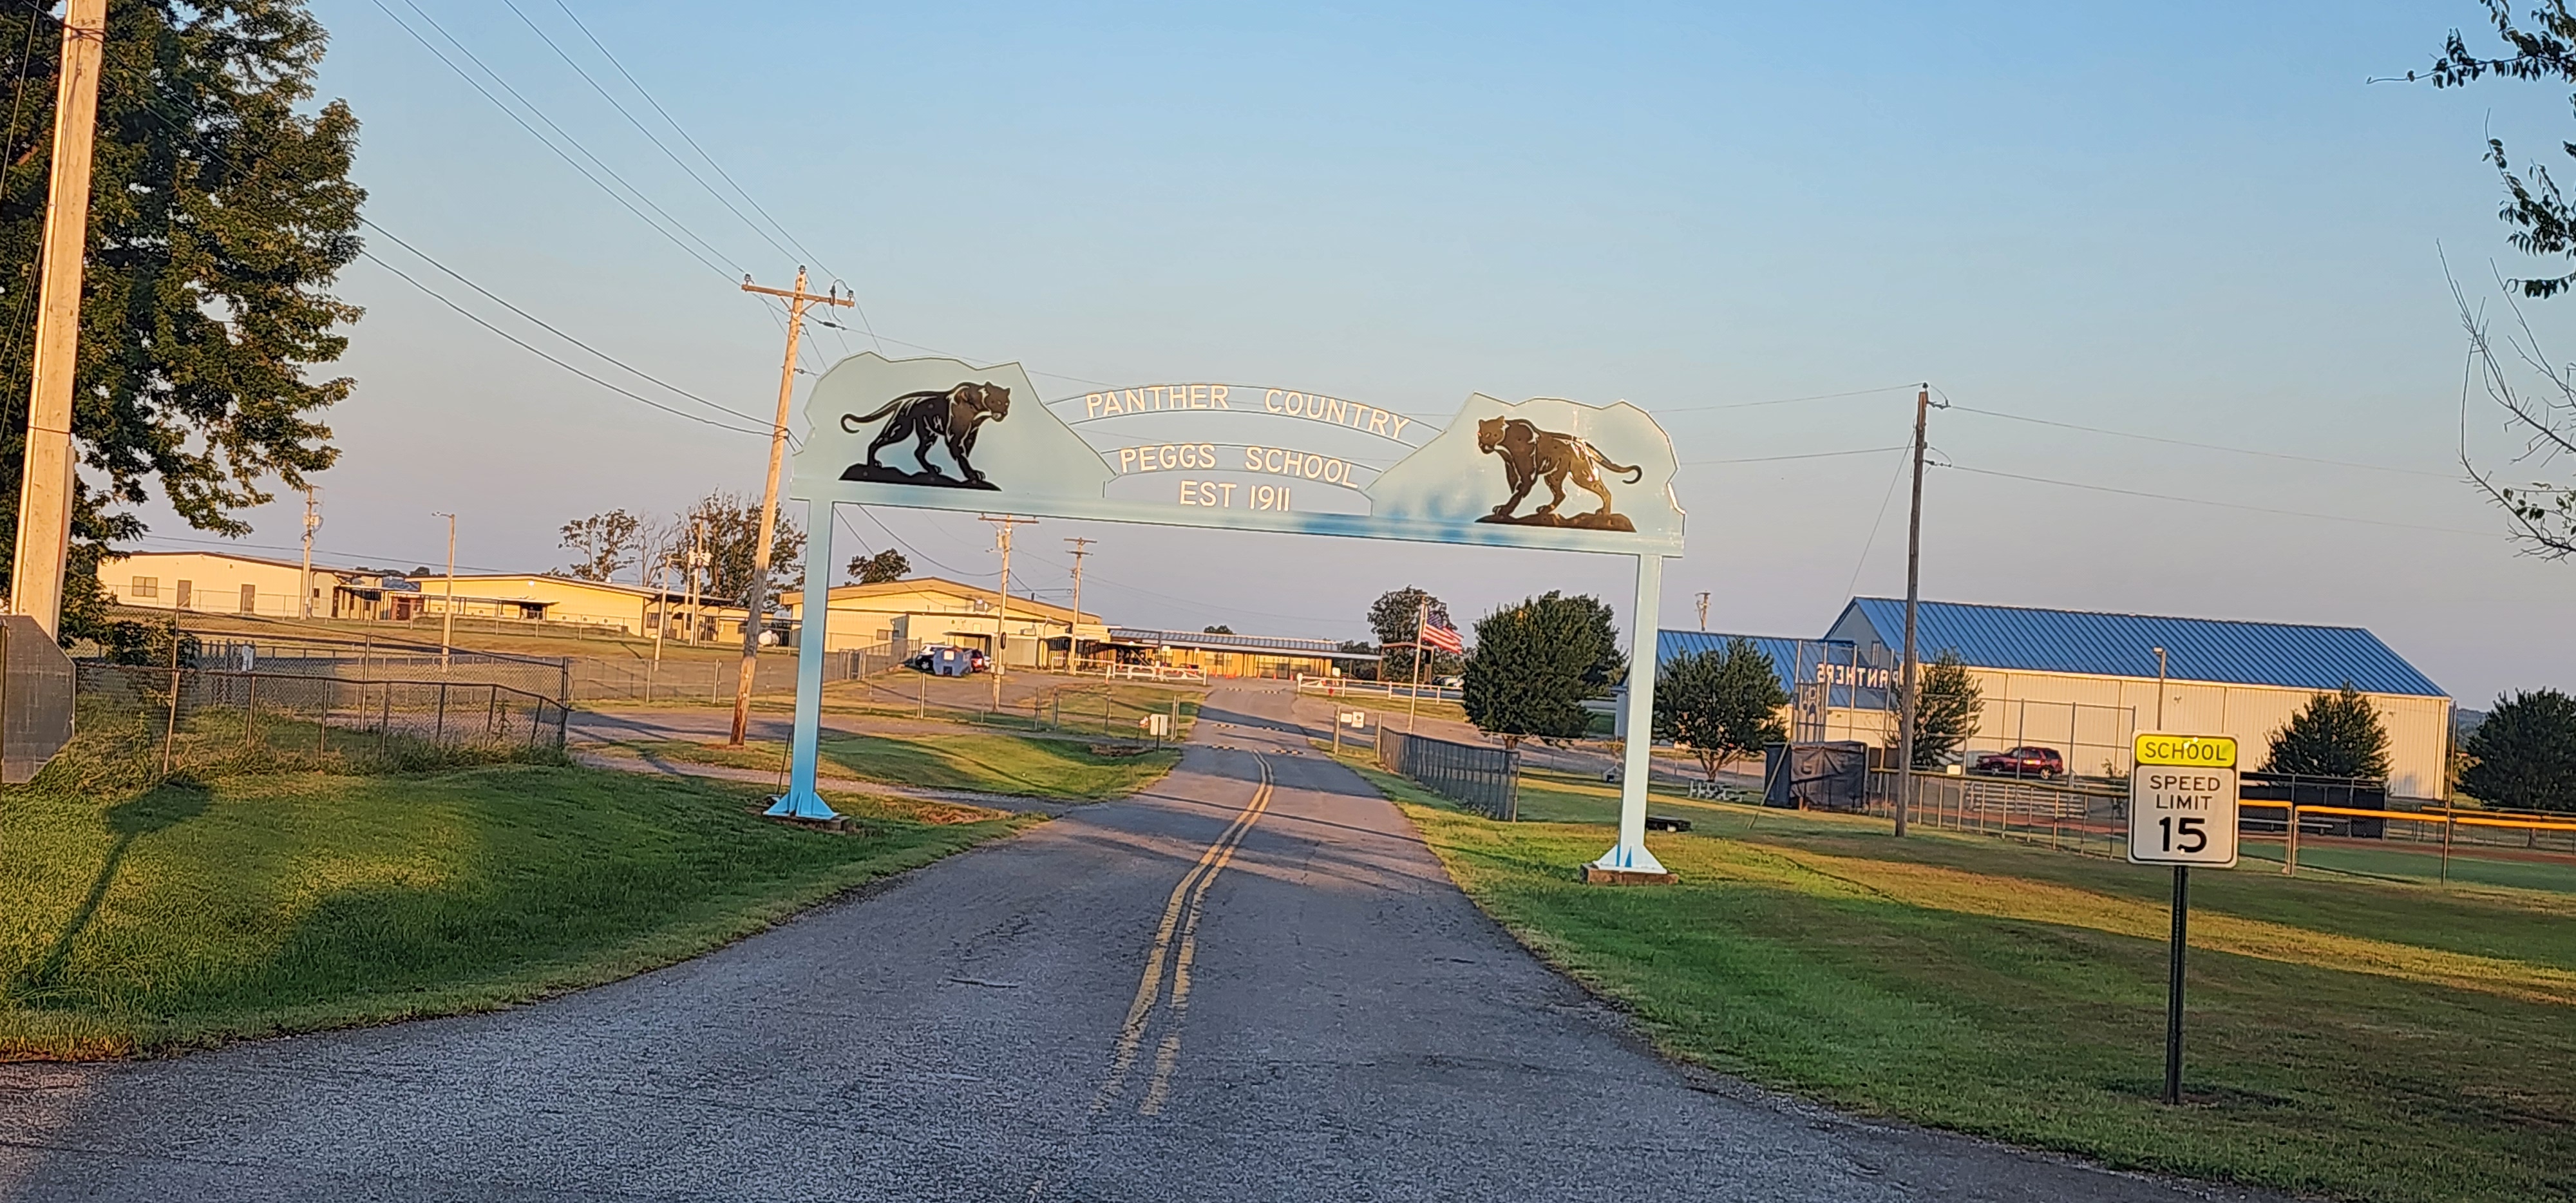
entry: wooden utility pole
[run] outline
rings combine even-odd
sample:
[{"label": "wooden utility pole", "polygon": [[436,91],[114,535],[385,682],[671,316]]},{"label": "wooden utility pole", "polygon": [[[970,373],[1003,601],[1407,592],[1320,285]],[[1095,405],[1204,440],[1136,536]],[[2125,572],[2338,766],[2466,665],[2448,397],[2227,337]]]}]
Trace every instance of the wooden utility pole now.
[{"label": "wooden utility pole", "polygon": [[[807,270],[800,265],[792,290],[780,290],[756,285],[747,274],[740,288],[744,291],[782,297],[788,301],[789,316],[775,420],[771,434],[767,471],[750,584],[747,588],[743,651],[734,702],[729,747],[742,747],[746,739],[749,701],[754,682],[759,634],[764,621],[777,508],[779,480],[786,441],[801,325],[808,305],[816,303],[851,307],[855,300],[842,294],[837,283],[825,295],[806,292]],[[808,615],[807,620],[821,629],[822,616]],[[811,565],[808,570],[829,572],[829,565]]]},{"label": "wooden utility pole", "polygon": [[65,14],[47,212],[40,254],[41,271],[30,399],[10,597],[11,611],[33,617],[49,636],[59,634],[76,466],[71,428],[90,196],[97,93],[105,38],[106,0],[68,0]]},{"label": "wooden utility pole", "polygon": [[440,664],[442,675],[449,670],[455,607],[454,581],[456,516],[452,513],[436,514],[447,519],[447,557],[445,581],[445,593]]},{"label": "wooden utility pole", "polygon": [[1067,670],[1072,671],[1079,658],[1079,641],[1078,626],[1082,615],[1081,606],[1082,560],[1087,554],[1087,546],[1096,541],[1087,537],[1072,537],[1063,540],[1072,546],[1072,601],[1073,619],[1069,628]]},{"label": "wooden utility pole", "polygon": [[1909,522],[1907,588],[1904,616],[1899,781],[1894,810],[1894,834],[1901,837],[1908,833],[1908,814],[1915,792],[1913,764],[1918,722],[1917,610],[1919,598],[1919,569],[1923,482],[1926,457],[1926,426],[1929,405],[1927,384],[1918,391],[1918,404],[1914,422],[1912,492]]},{"label": "wooden utility pole", "polygon": [[993,708],[997,713],[1001,709],[1000,684],[1004,671],[1010,557],[1013,528],[1018,525],[1034,524],[1038,520],[1005,515],[979,515],[980,520],[996,524],[997,544],[1001,560],[997,597],[996,631],[989,669],[992,678]]}]

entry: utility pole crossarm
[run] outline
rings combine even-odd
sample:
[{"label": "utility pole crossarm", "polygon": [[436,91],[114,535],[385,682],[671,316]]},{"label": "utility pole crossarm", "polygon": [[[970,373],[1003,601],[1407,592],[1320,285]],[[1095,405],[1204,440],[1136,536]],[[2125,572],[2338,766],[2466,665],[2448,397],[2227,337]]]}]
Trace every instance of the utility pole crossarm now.
[{"label": "utility pole crossarm", "polygon": [[[820,303],[845,307],[854,306],[854,298],[840,293],[836,289],[823,294],[814,294],[804,291],[801,282],[795,289],[785,290],[752,284],[747,277],[741,287],[742,291],[781,297],[804,303]],[[800,268],[800,282],[803,273]]]}]

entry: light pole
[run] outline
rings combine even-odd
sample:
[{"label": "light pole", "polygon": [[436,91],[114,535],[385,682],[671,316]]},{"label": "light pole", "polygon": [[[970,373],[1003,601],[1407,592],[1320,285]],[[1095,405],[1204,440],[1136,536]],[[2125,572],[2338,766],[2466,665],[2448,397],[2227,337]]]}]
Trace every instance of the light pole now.
[{"label": "light pole", "polygon": [[442,620],[442,636],[440,662],[442,674],[446,673],[450,666],[454,610],[454,584],[456,516],[452,513],[436,513],[447,520],[447,554],[445,580],[445,597]]},{"label": "light pole", "polygon": [[2167,653],[2165,647],[2157,646],[2153,650],[2158,662],[2158,687],[2156,703],[2156,730],[2161,733],[2164,729],[2164,706],[2167,689]]}]

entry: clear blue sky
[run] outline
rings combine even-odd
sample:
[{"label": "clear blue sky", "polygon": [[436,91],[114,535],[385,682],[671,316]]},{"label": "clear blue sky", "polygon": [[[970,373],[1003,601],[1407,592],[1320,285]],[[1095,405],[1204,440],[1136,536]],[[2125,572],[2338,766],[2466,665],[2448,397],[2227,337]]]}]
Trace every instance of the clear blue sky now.
[{"label": "clear blue sky", "polygon": [[[1470,392],[1634,402],[1659,412],[1687,461],[1894,447],[1906,437],[1911,391],[1738,410],[1696,408],[1929,381],[1960,406],[2414,470],[2418,476],[2210,453],[1946,411],[1933,416],[1938,453],[1965,468],[2404,525],[2368,525],[2185,504],[1940,469],[1928,481],[1923,590],[1937,599],[2367,625],[2471,706],[2508,687],[2576,685],[2576,566],[2520,559],[2456,473],[2462,346],[2436,246],[2482,298],[2506,259],[2481,138],[2489,127],[2539,152],[2568,130],[2565,90],[2504,83],[2462,93],[2364,80],[2418,66],[2472,3],[2089,6],[2056,4],[1152,6],[786,4],[726,7],[571,2],[640,82],[861,301],[878,336],[1072,378],[1284,382],[1417,412],[1448,413]],[[566,166],[366,0],[317,4],[334,37],[321,87],[356,107],[369,216],[492,290],[639,368],[754,413],[775,398],[779,323],[732,284],[742,269],[781,283],[796,266],[677,170],[498,0],[424,6],[490,67],[712,248],[701,265]],[[557,565],[556,525],[610,507],[669,512],[710,488],[759,489],[764,443],[652,412],[532,358],[363,262],[342,283],[369,311],[345,364],[359,390],[332,418],[345,457],[326,478],[329,557],[405,567],[441,556],[440,509],[459,511],[463,562],[515,570]],[[1608,559],[1047,522],[1025,533],[1015,565],[1035,588],[1063,587],[1062,536],[1098,537],[1085,603],[1118,622],[1350,637],[1378,591],[1413,582],[1444,596],[1463,619],[1550,587],[1627,600],[1627,564]],[[1711,592],[1711,629],[1817,635],[1851,592],[1902,592],[1903,495],[1885,508],[1898,454],[1686,467],[1691,554],[1667,569],[1666,625],[1692,625],[1691,595]],[[923,568],[990,574],[989,531],[973,521],[885,512]],[[617,81],[550,0],[515,1],[606,82]],[[2539,331],[2576,356],[2576,299],[2535,308]],[[285,504],[261,512],[254,545],[293,542]],[[439,287],[534,340],[556,345],[445,280]],[[814,368],[869,340],[821,331]],[[2471,411],[2471,442],[2499,451],[2493,413]],[[864,520],[841,544],[888,542]],[[386,259],[436,281],[381,238]]]}]

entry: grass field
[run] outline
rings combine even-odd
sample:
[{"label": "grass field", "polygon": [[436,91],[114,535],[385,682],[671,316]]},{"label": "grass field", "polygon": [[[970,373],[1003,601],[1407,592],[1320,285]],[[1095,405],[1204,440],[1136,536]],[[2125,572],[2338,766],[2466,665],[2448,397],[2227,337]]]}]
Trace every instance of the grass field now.
[{"label": "grass field", "polygon": [[30,785],[0,793],[0,1060],[95,1057],[157,1052],[235,1038],[494,1007],[606,981],[704,952],[865,881],[928,862],[1010,831],[1026,820],[969,807],[832,795],[833,804],[859,821],[848,835],[777,826],[754,817],[763,801],[755,788],[564,767],[508,765],[362,778],[310,772],[183,780],[106,796]]},{"label": "grass field", "polygon": [[1450,809],[1404,781],[1370,773],[1411,815],[1462,888],[1551,962],[1627,1006],[1667,1052],[1857,1112],[1892,1116],[2129,1166],[2363,1200],[2513,1200],[2576,1197],[2576,898],[2506,889],[2445,891],[2352,878],[2284,877],[2259,867],[2195,874],[2185,1107],[2160,1105],[2168,873],[1985,838],[1923,835],[1899,842],[1879,822],[1672,800],[1699,821],[1693,834],[1651,837],[1658,856],[1683,877],[1679,887],[1609,888],[1580,885],[1573,868],[1603,851],[1605,831],[1592,824],[1495,823]]},{"label": "grass field", "polygon": [[[1127,756],[1099,756],[1085,741],[978,732],[952,734],[854,735],[826,733],[818,747],[825,770],[892,784],[1081,801],[1125,797],[1163,777],[1180,758],[1177,749],[1150,750]],[[686,740],[650,740],[619,745],[656,758],[776,772],[782,766],[786,750],[778,742],[754,740],[739,750]]]}]

